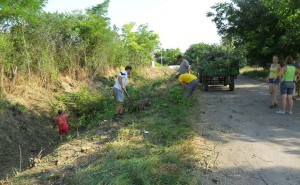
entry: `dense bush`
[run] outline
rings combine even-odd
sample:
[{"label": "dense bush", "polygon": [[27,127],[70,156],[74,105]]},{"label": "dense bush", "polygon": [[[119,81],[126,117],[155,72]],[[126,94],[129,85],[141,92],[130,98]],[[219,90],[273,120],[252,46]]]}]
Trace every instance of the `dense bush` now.
[{"label": "dense bush", "polygon": [[[149,30],[147,25],[135,25],[134,23],[126,24],[122,27],[121,33],[117,27],[111,28],[110,21],[107,15],[109,0],[104,1],[103,3],[87,9],[85,12],[60,13],[51,13],[43,12],[42,8],[47,1],[39,1],[35,0],[27,3],[14,0],[1,2],[0,13],[0,68],[7,79],[11,77],[12,69],[17,69],[23,73],[17,73],[29,77],[34,74],[39,76],[44,83],[50,83],[57,79],[58,73],[65,73],[74,77],[78,76],[79,71],[83,70],[88,73],[89,77],[93,77],[109,68],[124,66],[128,64],[139,66],[150,63],[151,55],[158,47],[158,35],[152,31]],[[133,30],[137,27],[137,31]],[[3,88],[3,83],[0,87]]]}]

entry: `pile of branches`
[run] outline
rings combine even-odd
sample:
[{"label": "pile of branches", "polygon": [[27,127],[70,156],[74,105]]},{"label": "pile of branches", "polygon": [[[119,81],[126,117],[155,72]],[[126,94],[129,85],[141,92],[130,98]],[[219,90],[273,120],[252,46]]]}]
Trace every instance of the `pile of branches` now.
[{"label": "pile of branches", "polygon": [[239,67],[239,57],[236,53],[232,52],[220,51],[215,51],[210,53],[205,56],[195,64],[194,68],[199,71],[204,70],[210,70],[229,69],[233,69],[231,68],[238,69]]}]

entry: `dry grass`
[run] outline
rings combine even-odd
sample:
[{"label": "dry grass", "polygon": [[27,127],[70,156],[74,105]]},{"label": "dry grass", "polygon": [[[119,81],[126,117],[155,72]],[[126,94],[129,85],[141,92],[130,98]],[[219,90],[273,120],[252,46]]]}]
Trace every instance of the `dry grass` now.
[{"label": "dry grass", "polygon": [[[111,172],[119,178],[123,178],[122,174],[118,174],[118,170],[122,170],[126,173],[133,170],[139,176],[136,180],[145,180],[145,182],[168,182],[172,183],[178,180],[192,184],[196,184],[195,178],[192,174],[199,169],[211,170],[213,162],[209,162],[212,156],[211,151],[211,144],[207,142],[199,136],[190,134],[191,130],[187,128],[188,124],[184,123],[180,124],[181,121],[172,119],[176,110],[171,106],[166,106],[158,97],[157,108],[153,107],[157,112],[150,111],[150,116],[137,119],[133,116],[124,122],[119,123],[107,121],[99,122],[99,124],[91,130],[87,132],[81,133],[79,138],[74,139],[56,147],[55,151],[49,155],[43,158],[38,166],[22,173],[9,182],[13,184],[32,184],[54,183],[64,184],[73,182],[72,177],[88,185],[88,178],[94,178],[95,182],[109,167],[113,168]],[[36,97],[40,97],[44,93],[50,99],[56,100],[53,96],[57,93],[72,92],[76,91],[78,87],[92,82],[80,82],[73,80],[67,76],[61,76],[61,91],[53,92],[42,91],[42,87],[35,86],[31,84],[31,88],[24,88],[27,92],[27,96],[19,99],[31,99],[30,89],[37,90]],[[155,80],[159,76],[164,76],[169,77],[174,71],[166,69],[143,68],[140,75],[144,75],[144,77]],[[168,88],[161,91],[160,86],[167,86],[168,83],[159,83],[158,90],[169,95]],[[165,111],[164,115],[171,118],[167,120],[161,116],[162,108]],[[149,130],[151,134],[145,134],[143,129]],[[113,162],[109,161],[113,158],[117,158]],[[158,179],[149,179],[149,177],[154,177]],[[122,182],[117,179],[113,182]],[[192,116],[191,119],[197,119]],[[85,174],[92,175],[88,177]],[[28,103],[28,107],[32,106]],[[189,182],[192,178],[193,182]]]}]

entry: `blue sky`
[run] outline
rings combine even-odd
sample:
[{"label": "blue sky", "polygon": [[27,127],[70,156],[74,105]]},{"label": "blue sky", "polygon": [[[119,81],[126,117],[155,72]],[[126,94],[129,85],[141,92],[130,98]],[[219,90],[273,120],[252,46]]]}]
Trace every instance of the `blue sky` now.
[{"label": "blue sky", "polygon": [[[201,42],[208,43],[219,43],[220,41],[215,25],[210,18],[206,17],[206,13],[210,11],[210,7],[216,3],[226,1],[224,0],[110,0],[108,11],[108,16],[111,20],[111,24],[121,28],[125,23],[134,22],[138,24],[148,24],[150,30],[152,30],[160,36],[160,40],[163,48],[180,48],[183,52],[192,44]],[[48,0],[48,3],[44,11],[56,12],[54,11],[63,12],[69,12],[73,10],[82,10],[103,2],[103,0]]]}]

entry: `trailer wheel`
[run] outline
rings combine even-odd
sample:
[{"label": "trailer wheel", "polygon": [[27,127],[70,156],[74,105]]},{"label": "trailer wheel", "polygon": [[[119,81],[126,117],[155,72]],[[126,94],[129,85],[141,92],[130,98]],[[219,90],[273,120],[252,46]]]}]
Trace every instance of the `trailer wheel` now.
[{"label": "trailer wheel", "polygon": [[202,84],[203,83],[202,80],[202,76],[200,74],[198,77],[198,82]]},{"label": "trailer wheel", "polygon": [[229,90],[232,91],[233,91],[235,87],[234,80],[235,79],[231,79],[229,85]]},{"label": "trailer wheel", "polygon": [[203,80],[203,83],[202,83],[204,91],[208,91],[208,84],[207,80]]}]

